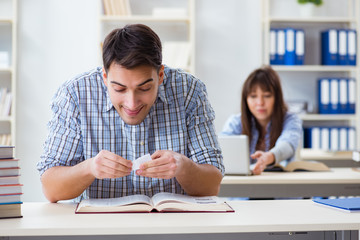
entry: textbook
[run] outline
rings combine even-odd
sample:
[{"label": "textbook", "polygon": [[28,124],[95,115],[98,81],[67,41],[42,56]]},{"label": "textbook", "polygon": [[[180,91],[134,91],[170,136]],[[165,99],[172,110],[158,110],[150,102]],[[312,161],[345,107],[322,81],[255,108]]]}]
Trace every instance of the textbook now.
[{"label": "textbook", "polygon": [[12,146],[0,145],[0,158],[4,159],[13,158],[13,152],[14,146]]},{"label": "textbook", "polygon": [[224,201],[215,196],[200,197],[196,197],[184,195],[165,192],[155,194],[152,198],[145,195],[134,195],[116,198],[108,198],[86,199],[82,200],[77,206],[75,212],[76,214],[83,213],[137,213],[144,212],[142,213],[155,212],[234,212],[234,210]]},{"label": "textbook", "polygon": [[356,197],[352,198],[348,198],[328,199],[314,199],[313,202],[327,206],[332,207],[336,209],[343,210],[350,212],[360,212],[360,197]]},{"label": "textbook", "polygon": [[273,167],[274,168],[267,169],[267,171],[283,171],[287,172],[306,171],[330,171],[330,168],[323,163],[315,161],[303,161],[297,160],[299,161],[295,161],[288,163],[286,167],[283,166],[278,164]]}]

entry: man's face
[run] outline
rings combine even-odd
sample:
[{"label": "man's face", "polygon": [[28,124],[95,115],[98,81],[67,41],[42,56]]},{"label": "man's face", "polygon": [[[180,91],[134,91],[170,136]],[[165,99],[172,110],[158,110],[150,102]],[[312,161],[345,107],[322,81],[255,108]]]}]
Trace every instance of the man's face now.
[{"label": "man's face", "polygon": [[125,68],[118,64],[112,63],[109,68],[107,75],[103,68],[103,79],[106,86],[107,86],[111,102],[124,122],[130,125],[136,125],[141,123],[145,118],[149,112],[157,97],[158,89],[159,85],[163,82],[164,73],[164,69],[163,65],[158,74],[156,69],[150,66],[140,66],[130,70]]}]

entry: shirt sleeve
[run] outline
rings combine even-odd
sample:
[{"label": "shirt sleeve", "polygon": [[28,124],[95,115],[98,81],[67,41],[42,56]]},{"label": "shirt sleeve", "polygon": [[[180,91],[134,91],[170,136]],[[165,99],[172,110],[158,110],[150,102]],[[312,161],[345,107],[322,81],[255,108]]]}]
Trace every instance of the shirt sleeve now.
[{"label": "shirt sleeve", "polygon": [[241,116],[240,114],[237,114],[230,116],[227,120],[222,130],[221,134],[224,135],[240,135],[242,132]]},{"label": "shirt sleeve", "polygon": [[209,164],[218,168],[224,176],[224,168],[221,151],[218,142],[213,123],[215,118],[215,114],[208,100],[205,85],[198,80],[196,83],[196,89],[188,104],[187,111],[187,124],[189,141],[188,142],[189,156],[187,157],[200,164]]},{"label": "shirt sleeve", "polygon": [[291,159],[294,155],[302,136],[302,122],[300,118],[296,114],[292,114],[288,113],[285,118],[283,129],[281,134],[277,140],[274,147],[270,150],[275,156],[275,163],[281,162],[282,160]]},{"label": "shirt sleeve", "polygon": [[83,157],[82,142],[80,126],[78,106],[71,95],[66,88],[62,87],[58,91],[53,98],[51,106],[52,113],[52,117],[48,124],[49,133],[44,145],[44,150],[38,163],[37,168],[41,176],[47,169],[56,166],[73,166],[80,162]]}]

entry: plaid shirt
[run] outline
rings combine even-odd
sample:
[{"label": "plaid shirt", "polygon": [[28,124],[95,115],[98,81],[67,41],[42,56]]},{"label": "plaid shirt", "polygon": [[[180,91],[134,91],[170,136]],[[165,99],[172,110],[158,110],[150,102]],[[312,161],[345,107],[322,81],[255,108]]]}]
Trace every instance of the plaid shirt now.
[{"label": "plaid shirt", "polygon": [[[165,75],[163,83],[159,86],[158,97],[144,121],[138,125],[128,125],[121,118],[111,103],[107,89],[102,78],[102,69],[98,68],[80,75],[62,85],[54,96],[51,107],[53,115],[48,125],[49,134],[44,145],[44,151],[37,166],[40,174],[53,166],[73,166],[87,159],[94,157],[103,149],[117,154],[129,160],[133,160],[148,153],[152,154],[157,150],[171,150],[183,154],[199,164],[210,164],[216,167],[224,174],[224,167],[222,163],[222,157],[213,124],[215,116],[214,112],[208,101],[205,85],[199,80],[187,73],[178,70],[165,67]],[[129,176],[115,179],[96,179],[82,195],[86,198],[109,198],[137,194],[143,194],[151,196],[159,192],[185,193],[175,178],[169,179],[161,179],[138,176],[132,172]]]}]

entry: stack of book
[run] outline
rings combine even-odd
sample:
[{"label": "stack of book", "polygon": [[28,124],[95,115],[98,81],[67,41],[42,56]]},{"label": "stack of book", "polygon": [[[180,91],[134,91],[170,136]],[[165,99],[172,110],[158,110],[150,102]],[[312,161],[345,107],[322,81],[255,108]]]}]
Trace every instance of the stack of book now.
[{"label": "stack of book", "polygon": [[15,159],[13,155],[13,151],[14,147],[10,146],[0,145],[0,218],[17,218],[22,217],[21,212],[21,208],[22,200],[21,202],[22,188],[22,184],[20,184],[20,174],[19,159]]}]

